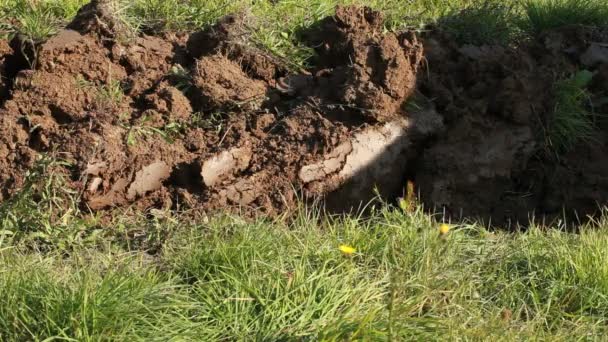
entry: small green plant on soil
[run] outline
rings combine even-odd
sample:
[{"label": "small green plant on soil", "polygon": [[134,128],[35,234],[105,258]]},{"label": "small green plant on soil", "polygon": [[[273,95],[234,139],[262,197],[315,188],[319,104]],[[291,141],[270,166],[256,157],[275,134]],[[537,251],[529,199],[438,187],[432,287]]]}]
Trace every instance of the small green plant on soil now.
[{"label": "small green plant on soil", "polygon": [[118,115],[118,120],[123,123],[128,123],[131,117],[131,113],[127,111],[123,112]]},{"label": "small green plant on soil", "polygon": [[145,116],[140,120],[139,124],[128,127],[128,132],[126,138],[126,142],[128,146],[135,146],[140,139],[152,136],[157,135],[169,143],[173,143],[176,137],[180,136],[184,133],[186,126],[184,123],[178,122],[171,122],[165,125],[161,128],[155,127],[150,124],[151,117]]},{"label": "small green plant on soil", "polygon": [[586,88],[591,81],[593,74],[587,70],[583,70],[568,78],[557,82],[554,87],[555,97],[555,105],[553,117],[549,129],[549,142],[552,147],[559,152],[565,152],[574,147],[577,142],[582,141],[590,141],[594,139],[595,130],[594,115],[589,109],[591,102],[590,95]]},{"label": "small green plant on soil", "polygon": [[172,143],[178,137],[183,135],[186,129],[186,125],[181,122],[169,122],[161,129],[159,133],[167,142]]},{"label": "small green plant on soil", "polygon": [[569,25],[579,25],[600,26],[608,24],[608,2],[601,0],[529,0],[524,3],[524,10],[526,17],[525,25],[527,25],[529,30],[537,34],[547,30]]},{"label": "small green plant on soil", "polygon": [[189,71],[184,68],[183,66],[179,65],[173,65],[169,72],[168,76],[172,81],[172,82],[177,89],[186,94],[188,93],[192,86],[192,77]]},{"label": "small green plant on soil", "polygon": [[72,167],[69,163],[53,156],[43,156],[36,162],[34,167],[27,172],[25,183],[21,191],[10,199],[0,204],[0,238],[7,242],[14,241],[21,241],[33,248],[43,249],[52,248],[58,250],[64,250],[82,244],[85,240],[93,238],[92,232],[89,228],[92,222],[82,218],[78,203],[80,194],[66,186],[68,179],[65,171]]},{"label": "small green plant on soil", "polygon": [[96,85],[92,82],[85,79],[84,76],[79,74],[75,78],[75,83],[77,88],[82,89],[91,88],[95,86]]},{"label": "small green plant on soil", "polygon": [[100,108],[107,108],[115,106],[121,103],[124,97],[122,86],[120,81],[110,79],[107,84],[102,85],[98,90],[96,102]]},{"label": "small green plant on soil", "polygon": [[222,129],[226,120],[226,113],[219,111],[213,111],[215,112],[205,113],[200,112],[194,113],[191,117],[190,124],[194,127],[200,127],[206,129],[211,129],[218,133],[221,132]]}]

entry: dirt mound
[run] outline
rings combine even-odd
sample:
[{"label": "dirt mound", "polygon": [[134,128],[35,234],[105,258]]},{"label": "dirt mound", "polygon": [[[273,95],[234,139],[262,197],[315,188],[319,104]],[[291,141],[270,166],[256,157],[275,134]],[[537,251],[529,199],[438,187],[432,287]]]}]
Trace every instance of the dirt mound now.
[{"label": "dirt mound", "polygon": [[[418,45],[392,35],[362,42],[370,57],[358,55],[359,63],[374,63],[369,72],[360,70],[355,78],[348,78],[348,60],[321,74],[291,74],[273,57],[261,53],[247,41],[244,15],[227,16],[214,26],[191,35],[186,44],[191,61],[183,59],[182,43],[159,37],[143,36],[124,41],[114,38],[116,26],[103,2],[93,2],[81,10],[68,29],[40,45],[35,68],[18,72],[10,99],[0,112],[0,123],[7,134],[2,137],[3,173],[1,180],[4,200],[23,185],[25,172],[41,153],[55,153],[71,165],[65,169],[73,188],[81,193],[82,205],[93,210],[122,206],[216,209],[252,207],[266,213],[279,213],[294,206],[298,197],[316,198],[339,188],[348,182],[386,149],[394,150],[379,167],[354,181],[359,190],[351,194],[352,203],[374,197],[374,179],[387,173],[387,165],[398,163],[413,145],[433,132],[422,129],[399,108],[413,87],[419,57],[410,60]],[[375,98],[390,97],[390,105],[373,106],[380,119],[400,118],[394,122],[353,127],[353,119],[341,121],[327,109],[337,98],[326,91],[341,82],[361,94],[366,84],[376,89]],[[400,182],[398,172],[391,172],[392,184],[380,188],[395,196],[395,184]],[[345,108],[335,110],[349,116],[361,117],[361,110]],[[318,163],[329,164],[322,174],[309,172]],[[426,116],[437,120],[434,127],[441,124],[441,118],[432,112]],[[368,30],[361,27],[360,35],[368,35]],[[355,39],[358,31],[351,29],[350,35]],[[390,147],[396,141],[402,141],[398,147]]]},{"label": "dirt mound", "polygon": [[329,84],[336,102],[360,109],[367,118],[381,122],[389,121],[399,116],[400,108],[408,97],[413,93],[416,86],[416,74],[423,55],[423,50],[415,35],[406,35],[398,36],[392,33],[383,34],[383,16],[367,7],[344,7],[338,6],[335,16],[323,20],[316,29],[307,34],[311,45],[315,46],[319,56],[318,66],[323,69],[332,68]]},{"label": "dirt mound", "polygon": [[565,206],[568,213],[589,214],[608,201],[606,132],[600,130],[594,146],[582,142],[572,151],[556,158],[547,152],[545,131],[552,121],[555,75],[584,67],[593,70],[593,102],[608,95],[604,33],[586,33],[581,42],[579,28],[545,33],[540,40],[517,48],[494,46],[460,46],[434,31],[421,37],[411,33],[383,33],[383,15],[364,7],[338,7],[335,14],[302,34],[319,54],[313,69],[291,73],[279,59],[260,50],[251,40],[252,17],[242,13],[223,17],[217,24],[189,35],[141,36],[119,40],[120,24],[112,16],[112,8],[103,1],[94,1],[83,8],[68,28],[44,43],[36,44],[36,64],[7,70],[8,61],[24,57],[0,41],[0,75],[11,75],[0,83],[0,93],[11,91],[0,111],[0,189],[0,200],[8,199],[25,184],[25,174],[42,154],[50,154],[68,162],[61,171],[67,178],[69,187],[79,192],[82,206],[97,211],[119,206],[205,210],[244,209],[274,215],[294,207],[299,199],[323,198],[331,211],[352,211],[379,193],[390,200],[403,195],[405,180],[413,180],[424,206],[446,213],[450,218],[481,217],[498,224],[527,221],[531,213],[558,215]]}]

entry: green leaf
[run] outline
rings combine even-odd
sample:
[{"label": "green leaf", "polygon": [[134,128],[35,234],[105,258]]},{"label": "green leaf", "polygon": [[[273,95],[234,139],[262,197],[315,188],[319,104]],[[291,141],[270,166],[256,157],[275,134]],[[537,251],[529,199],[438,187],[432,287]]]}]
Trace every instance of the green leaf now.
[{"label": "green leaf", "polygon": [[131,131],[130,130],[127,136],[127,144],[130,146],[132,146],[136,144],[136,141],[135,134]]},{"label": "green leaf", "polygon": [[591,83],[594,73],[588,70],[581,70],[575,74],[573,80],[575,85],[580,88],[584,88]]}]

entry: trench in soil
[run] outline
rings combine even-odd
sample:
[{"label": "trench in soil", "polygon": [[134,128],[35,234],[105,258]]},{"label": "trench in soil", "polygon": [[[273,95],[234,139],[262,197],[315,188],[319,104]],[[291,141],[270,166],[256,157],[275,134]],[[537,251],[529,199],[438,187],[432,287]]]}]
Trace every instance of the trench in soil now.
[{"label": "trench in soil", "polygon": [[[601,117],[594,121],[593,140],[578,141],[568,151],[556,153],[546,131],[555,124],[555,82],[585,69],[593,76],[588,86],[591,101],[608,96],[608,31],[574,26],[543,33],[539,38],[516,47],[459,45],[441,32],[433,31],[420,35],[412,32],[382,33],[383,14],[361,7],[337,7],[336,15],[325,19],[303,34],[303,39],[317,50],[313,68],[295,74],[277,58],[248,44],[243,14],[228,15],[213,26],[196,32],[116,39],[120,32],[103,10],[87,4],[65,31],[33,48],[18,37],[10,42],[0,42],[1,75],[0,144],[0,200],[10,200],[27,182],[25,174],[42,155],[54,155],[70,163],[54,171],[66,174],[69,187],[81,193],[81,207],[96,211],[120,207],[214,210],[248,210],[255,214],[275,215],[294,208],[300,198],[311,201],[321,198],[330,212],[348,212],[356,210],[379,194],[390,202],[405,194],[408,181],[424,207],[454,220],[471,218],[502,226],[544,218],[577,220],[597,214],[608,198],[608,169],[606,124]],[[593,110],[605,113],[608,106],[599,104]]]}]

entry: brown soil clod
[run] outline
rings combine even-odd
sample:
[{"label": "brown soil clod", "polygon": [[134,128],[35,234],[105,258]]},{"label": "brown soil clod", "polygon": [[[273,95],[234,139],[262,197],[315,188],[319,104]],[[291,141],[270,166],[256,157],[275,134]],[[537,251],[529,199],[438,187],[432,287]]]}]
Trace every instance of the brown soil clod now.
[{"label": "brown soil clod", "polygon": [[206,187],[211,187],[216,186],[222,179],[228,176],[233,176],[237,172],[242,172],[248,168],[252,157],[252,152],[249,148],[235,148],[222,152],[203,163],[201,169],[201,176]]},{"label": "brown soil clod", "polygon": [[158,37],[148,36],[143,36],[135,39],[127,45],[117,43],[113,45],[111,56],[113,61],[122,65],[128,73],[128,77],[125,81],[128,94],[134,98],[141,95],[152,87],[160,80],[169,73],[173,64],[174,48],[173,44]]},{"label": "brown soil clod", "polygon": [[220,19],[216,24],[204,29],[191,34],[187,43],[187,48],[191,56],[196,59],[206,56],[221,54],[240,65],[243,69],[250,77],[262,80],[268,82],[272,82],[278,77],[287,73],[287,68],[278,58],[258,48],[252,43],[251,32],[253,29],[253,18],[245,12],[228,15]]},{"label": "brown soil clod", "polygon": [[162,185],[162,182],[169,178],[171,169],[165,162],[155,162],[146,166],[136,173],[134,181],[132,182],[127,191],[127,199],[132,201],[139,197],[141,197],[152,191],[160,189]]},{"label": "brown soil clod", "polygon": [[423,49],[415,35],[397,35],[393,33],[383,34],[383,16],[367,7],[342,7],[338,6],[335,16],[322,21],[317,29],[310,33],[308,38],[319,54],[319,66],[332,69],[330,80],[330,88],[335,90],[333,96],[338,103],[361,109],[361,113],[367,118],[381,122],[389,121],[400,116],[400,109],[403,104],[414,92],[416,85],[416,76],[423,54]]},{"label": "brown soil clod", "polygon": [[264,82],[249,78],[242,70],[238,64],[222,56],[211,56],[209,57],[203,57],[197,61],[194,72],[193,81],[196,88],[196,93],[195,98],[199,100],[198,107],[205,111],[216,110],[227,110],[235,108],[242,108],[248,110],[258,110],[265,99],[267,88]]},{"label": "brown soil clod", "polygon": [[173,123],[189,121],[193,111],[190,101],[188,99],[181,91],[174,87],[163,83],[151,94],[144,97],[147,105],[150,109],[144,111],[143,115],[154,115],[156,112],[162,116],[161,125],[165,125]]},{"label": "brown soil clod", "polygon": [[78,12],[75,18],[67,26],[68,29],[74,30],[84,34],[93,34],[101,38],[110,39],[115,39],[125,35],[129,30],[126,23],[122,22],[117,15],[118,5],[114,0],[91,0],[91,2],[82,7]]}]

